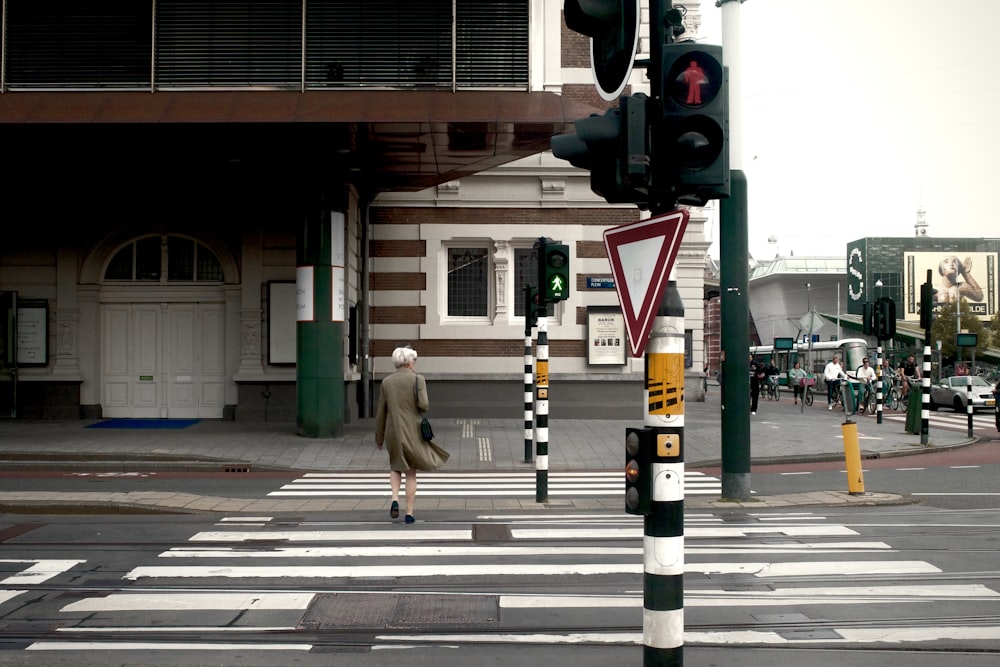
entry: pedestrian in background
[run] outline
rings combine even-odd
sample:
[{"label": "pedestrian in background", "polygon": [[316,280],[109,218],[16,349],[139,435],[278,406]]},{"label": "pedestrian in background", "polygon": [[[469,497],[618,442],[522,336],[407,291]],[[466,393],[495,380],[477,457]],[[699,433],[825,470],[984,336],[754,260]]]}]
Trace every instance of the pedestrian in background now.
[{"label": "pedestrian in background", "polygon": [[749,355],[750,369],[751,415],[755,415],[758,406],[761,383],[766,378],[765,365],[761,362],[754,361],[753,355]]},{"label": "pedestrian in background", "polygon": [[788,370],[788,382],[793,388],[793,404],[797,404],[800,397],[804,398],[804,388],[800,381],[807,377],[806,371],[801,368],[800,362],[796,361],[792,369]]},{"label": "pedestrian in background", "polygon": [[430,408],[425,378],[414,371],[418,354],[409,346],[396,348],[391,355],[396,371],[382,381],[379,394],[375,433],[376,447],[381,450],[385,444],[389,452],[391,497],[390,518],[399,518],[399,493],[403,476],[405,472],[406,513],[404,521],[408,524],[414,523],[414,508],[417,485],[417,470],[435,471],[449,459],[449,453],[433,442],[425,441],[421,435],[420,425],[423,413]]}]

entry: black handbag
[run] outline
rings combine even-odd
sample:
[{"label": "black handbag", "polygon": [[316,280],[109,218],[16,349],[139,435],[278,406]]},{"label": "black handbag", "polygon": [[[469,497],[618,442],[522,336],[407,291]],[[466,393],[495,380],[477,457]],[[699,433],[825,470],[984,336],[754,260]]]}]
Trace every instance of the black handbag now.
[{"label": "black handbag", "polygon": [[433,440],[434,436],[433,430],[430,423],[426,418],[422,418],[421,422],[420,427],[421,436],[423,440],[428,442]]},{"label": "black handbag", "polygon": [[[424,417],[422,417],[420,427],[421,436],[423,440],[429,442],[433,440],[434,436],[432,427],[429,421]],[[418,380],[415,378],[414,390],[415,404],[419,404],[418,395]]]}]

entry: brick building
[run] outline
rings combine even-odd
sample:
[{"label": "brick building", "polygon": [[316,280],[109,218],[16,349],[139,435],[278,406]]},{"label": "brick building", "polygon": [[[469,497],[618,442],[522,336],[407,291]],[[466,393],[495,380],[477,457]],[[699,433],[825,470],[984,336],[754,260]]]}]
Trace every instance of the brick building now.
[{"label": "brick building", "polygon": [[[437,415],[521,415],[524,323],[520,289],[532,276],[531,246],[540,235],[568,243],[574,281],[570,299],[553,307],[549,321],[553,416],[641,416],[642,361],[594,364],[588,345],[588,310],[617,305],[615,293],[594,280],[611,276],[602,241],[604,228],[639,218],[634,206],[610,206],[590,192],[588,176],[547,153],[549,137],[568,130],[574,119],[606,108],[591,84],[586,40],[565,28],[557,0],[448,1],[287,0],[125,3],[103,1],[8,0],[2,35],[5,56],[0,99],[0,140],[5,147],[5,242],[0,249],[0,310],[20,317],[20,328],[0,333],[12,343],[0,363],[0,415],[40,418],[175,417],[297,421],[302,435],[325,436],[372,410],[379,379],[392,370],[387,354],[405,342],[418,349]],[[689,401],[697,397],[703,355],[702,314],[705,213],[694,211],[677,263],[677,280],[688,312]],[[696,35],[700,7],[690,2],[687,34]],[[642,72],[634,72],[631,91],[643,89]]]}]

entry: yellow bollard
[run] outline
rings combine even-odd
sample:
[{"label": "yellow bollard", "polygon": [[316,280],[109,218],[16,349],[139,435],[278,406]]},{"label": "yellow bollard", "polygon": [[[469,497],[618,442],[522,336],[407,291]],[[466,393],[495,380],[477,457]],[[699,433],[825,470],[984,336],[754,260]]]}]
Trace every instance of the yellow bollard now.
[{"label": "yellow bollard", "polygon": [[856,423],[849,420],[842,424],[842,431],[848,479],[848,490],[851,495],[863,495],[865,491],[861,463],[859,442]]}]

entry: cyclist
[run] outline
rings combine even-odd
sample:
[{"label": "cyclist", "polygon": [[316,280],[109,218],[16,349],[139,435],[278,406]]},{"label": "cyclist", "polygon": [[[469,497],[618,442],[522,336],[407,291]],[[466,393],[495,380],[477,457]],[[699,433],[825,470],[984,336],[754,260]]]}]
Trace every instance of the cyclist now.
[{"label": "cyclist", "polygon": [[864,358],[861,365],[856,372],[856,378],[863,385],[862,389],[860,406],[866,405],[869,395],[873,392],[877,376],[875,370],[870,366],[869,359]]},{"label": "cyclist", "polygon": [[806,371],[801,368],[800,362],[796,361],[792,369],[788,371],[788,382],[793,388],[793,404],[797,404],[800,397],[804,400],[804,388],[799,381],[807,377]]},{"label": "cyclist", "polygon": [[911,383],[921,379],[921,375],[919,366],[915,361],[914,355],[911,354],[901,367],[903,391],[901,396],[906,399]]},{"label": "cyclist", "polygon": [[831,361],[824,367],[824,379],[827,385],[828,410],[832,410],[834,401],[834,388],[838,385],[840,378],[847,378],[840,363],[839,356],[835,355]]}]

